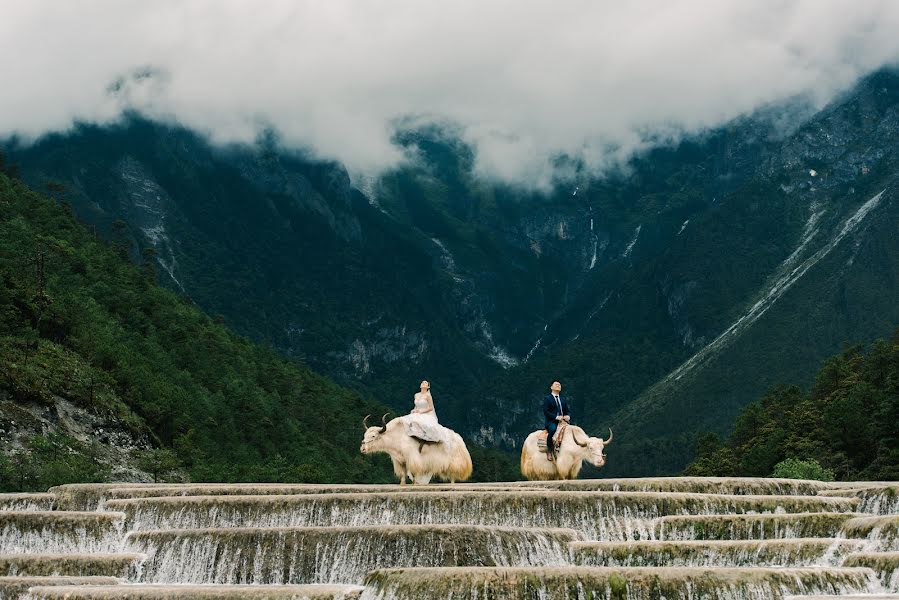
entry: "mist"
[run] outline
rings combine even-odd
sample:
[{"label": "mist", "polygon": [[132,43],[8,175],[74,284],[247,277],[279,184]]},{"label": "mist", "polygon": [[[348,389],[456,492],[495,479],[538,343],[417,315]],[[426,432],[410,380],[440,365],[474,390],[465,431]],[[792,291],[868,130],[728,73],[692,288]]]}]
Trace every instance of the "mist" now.
[{"label": "mist", "polygon": [[375,175],[410,158],[391,141],[398,123],[449,123],[476,152],[476,168],[480,176],[537,188],[553,178],[553,157],[568,155],[598,173],[646,147],[710,128],[763,107],[798,97],[819,108],[870,72],[899,61],[899,3],[886,1],[760,0],[752,3],[681,0],[676,2],[510,1],[344,0],[251,2],[88,0],[80,2],[32,1],[6,4],[0,24],[0,82],[0,136],[17,135],[30,141],[48,132],[67,130],[75,121],[110,123],[129,110],[198,130],[220,143],[251,142],[263,128],[276,129],[284,145],[344,163],[351,172]]}]

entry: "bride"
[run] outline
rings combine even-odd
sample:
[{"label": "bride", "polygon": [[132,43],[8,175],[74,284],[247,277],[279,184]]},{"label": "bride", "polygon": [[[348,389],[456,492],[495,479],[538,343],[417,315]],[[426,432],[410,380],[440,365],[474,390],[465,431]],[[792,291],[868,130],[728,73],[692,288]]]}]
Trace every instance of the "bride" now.
[{"label": "bride", "polygon": [[402,417],[406,426],[407,432],[410,436],[428,442],[446,442],[446,437],[443,427],[438,423],[432,397],[430,393],[430,383],[424,379],[420,384],[420,391],[414,395],[414,407],[409,415]]}]

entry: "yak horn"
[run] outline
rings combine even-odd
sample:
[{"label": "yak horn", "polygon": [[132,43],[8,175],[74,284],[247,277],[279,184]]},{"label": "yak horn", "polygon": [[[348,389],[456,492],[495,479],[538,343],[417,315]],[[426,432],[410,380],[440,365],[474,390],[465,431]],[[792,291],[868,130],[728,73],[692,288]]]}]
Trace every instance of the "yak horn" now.
[{"label": "yak horn", "polygon": [[572,431],[572,435],[573,439],[578,445],[582,447],[586,447],[587,446],[587,442],[581,442],[578,438],[576,433],[573,429]]},{"label": "yak horn", "polygon": [[609,429],[610,433],[610,437],[606,440],[603,441],[604,445],[607,445],[611,443],[613,438],[613,433],[610,427]]},{"label": "yak horn", "polygon": [[381,433],[385,432],[387,428],[386,417],[386,416],[390,414],[389,410],[388,412],[383,415],[382,418],[382,422],[383,426],[380,431]]},{"label": "yak horn", "polygon": [[366,415],[363,420],[363,426],[366,431],[369,427],[367,423],[367,419],[372,415],[368,414],[370,415]]}]

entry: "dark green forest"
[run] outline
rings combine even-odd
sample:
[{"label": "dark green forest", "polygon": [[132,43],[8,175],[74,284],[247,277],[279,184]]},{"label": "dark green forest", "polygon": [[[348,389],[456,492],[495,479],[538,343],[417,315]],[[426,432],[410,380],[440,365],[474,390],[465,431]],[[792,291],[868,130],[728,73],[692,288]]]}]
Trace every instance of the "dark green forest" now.
[{"label": "dark green forest", "polygon": [[380,404],[339,386],[305,368],[235,334],[184,298],[156,284],[151,249],[142,265],[129,261],[127,242],[108,243],[77,221],[68,205],[57,200],[63,190],[48,186],[47,196],[36,193],[18,181],[0,173],[0,451],[0,490],[37,489],[69,481],[101,481],[110,474],[98,459],[100,441],[79,441],[62,433],[38,434],[14,443],[13,429],[26,425],[30,414],[54,413],[61,399],[88,411],[133,438],[149,441],[132,458],[135,465],[159,477],[181,472],[195,481],[361,482],[394,480],[386,456],[365,459],[358,451],[362,415],[387,412]]},{"label": "dark green forest", "polygon": [[827,360],[819,371],[811,389],[806,393],[794,385],[776,386],[741,412],[729,437],[723,441],[713,433],[700,438],[695,459],[685,472],[689,475],[712,476],[766,476],[782,474],[792,466],[803,463],[812,467],[806,474],[815,472],[841,480],[899,480],[899,329],[890,340],[878,340],[866,350],[856,345]]}]

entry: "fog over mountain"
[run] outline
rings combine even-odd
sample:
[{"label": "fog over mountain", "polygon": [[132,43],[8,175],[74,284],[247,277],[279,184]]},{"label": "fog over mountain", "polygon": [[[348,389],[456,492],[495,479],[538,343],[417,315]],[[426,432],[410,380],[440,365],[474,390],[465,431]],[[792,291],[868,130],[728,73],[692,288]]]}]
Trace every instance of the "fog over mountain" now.
[{"label": "fog over mountain", "polygon": [[262,128],[275,128],[285,144],[343,162],[352,173],[376,174],[411,157],[391,141],[397,127],[410,122],[447,122],[475,149],[477,171],[494,179],[532,186],[545,185],[553,176],[553,158],[572,156],[597,172],[644,147],[722,124],[741,114],[797,97],[819,108],[871,71],[899,61],[899,3],[870,0],[851,4],[833,1],[681,2],[523,2],[344,1],[198,2],[94,0],[68,4],[41,0],[5,5],[0,23],[0,75],[7,84],[0,96],[0,136],[16,134],[28,139],[67,128],[76,120],[107,123],[129,109],[203,131],[219,142],[251,141]]}]

